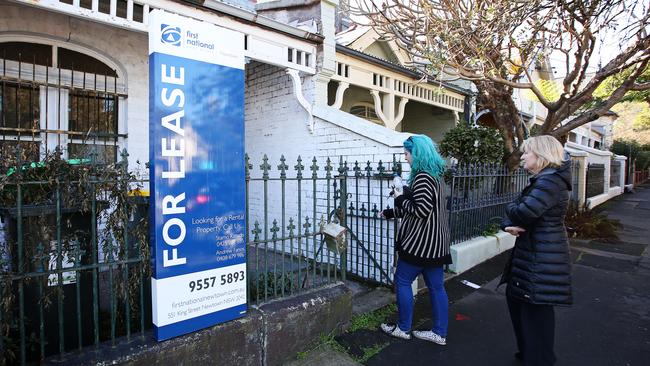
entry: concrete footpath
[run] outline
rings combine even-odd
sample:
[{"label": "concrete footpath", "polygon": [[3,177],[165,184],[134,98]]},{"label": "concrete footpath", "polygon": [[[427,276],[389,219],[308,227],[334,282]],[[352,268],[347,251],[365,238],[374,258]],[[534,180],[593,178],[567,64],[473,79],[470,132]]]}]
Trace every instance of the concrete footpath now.
[{"label": "concrete footpath", "polygon": [[[637,188],[635,193],[622,195],[596,208],[610,218],[619,220],[623,227],[618,231],[619,241],[609,243],[597,240],[572,240],[574,303],[573,307],[556,307],[556,343],[557,365],[625,366],[648,365],[650,358],[650,237],[650,184]],[[516,347],[504,295],[505,286],[495,289],[508,252],[447,281],[446,286],[450,300],[448,346],[441,346],[415,339],[407,341],[391,338],[377,330],[361,330],[336,337],[340,351],[322,351],[317,360],[317,365],[342,364],[342,356],[346,360],[343,364],[357,364],[352,359],[363,359],[366,365],[410,365],[423,363],[449,365],[520,365],[513,356]],[[417,297],[413,329],[427,329],[431,323],[427,295]],[[467,280],[482,286],[477,290],[463,284],[460,280]],[[367,349],[375,349],[374,356],[367,358]],[[308,356],[300,364],[314,364]],[[388,320],[394,321],[397,314],[392,314]],[[340,350],[348,353],[341,355]]]}]

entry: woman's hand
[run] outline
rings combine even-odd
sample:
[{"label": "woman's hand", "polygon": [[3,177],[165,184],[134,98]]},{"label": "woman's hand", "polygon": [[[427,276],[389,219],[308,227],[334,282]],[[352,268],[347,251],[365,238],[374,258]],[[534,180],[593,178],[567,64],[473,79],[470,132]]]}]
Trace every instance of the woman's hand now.
[{"label": "woman's hand", "polygon": [[389,219],[393,219],[395,217],[393,209],[384,209],[386,210],[382,210],[380,214],[381,218]]},{"label": "woman's hand", "polygon": [[505,227],[505,231],[516,237],[517,237],[522,233],[526,231],[526,230],[518,226],[507,226],[509,227]]}]

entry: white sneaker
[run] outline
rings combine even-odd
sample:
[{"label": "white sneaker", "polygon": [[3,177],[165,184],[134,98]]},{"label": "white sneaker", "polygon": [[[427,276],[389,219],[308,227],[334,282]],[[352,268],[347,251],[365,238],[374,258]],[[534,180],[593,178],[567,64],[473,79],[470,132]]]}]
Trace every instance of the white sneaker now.
[{"label": "white sneaker", "polygon": [[414,337],[420,339],[428,341],[435,343],[439,345],[446,345],[446,338],[440,336],[432,331],[413,331],[412,333]]},{"label": "white sneaker", "polygon": [[381,326],[382,331],[391,336],[407,340],[411,339],[411,335],[408,333],[401,330],[398,325],[394,324],[388,324],[382,323]]}]

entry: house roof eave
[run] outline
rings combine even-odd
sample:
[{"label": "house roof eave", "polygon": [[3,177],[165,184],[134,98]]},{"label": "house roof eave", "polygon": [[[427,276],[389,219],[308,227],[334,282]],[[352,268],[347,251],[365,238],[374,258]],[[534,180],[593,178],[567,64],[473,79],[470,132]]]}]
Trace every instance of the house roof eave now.
[{"label": "house roof eave", "polygon": [[292,37],[306,40],[318,43],[324,42],[324,36],[306,31],[258,14],[249,10],[216,0],[175,0],[186,5],[192,5],[219,12],[261,27],[280,32]]},{"label": "house roof eave", "polygon": [[[418,72],[376,57],[340,44],[336,44],[336,50],[346,55],[371,63],[416,79],[422,78],[423,74]],[[442,85],[446,88],[464,95],[474,95],[475,93],[471,90],[448,83],[442,81]]]}]

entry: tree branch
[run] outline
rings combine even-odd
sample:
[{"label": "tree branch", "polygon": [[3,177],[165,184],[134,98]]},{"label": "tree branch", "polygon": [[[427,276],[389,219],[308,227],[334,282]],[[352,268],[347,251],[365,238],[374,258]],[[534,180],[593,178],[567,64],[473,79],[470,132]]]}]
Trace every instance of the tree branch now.
[{"label": "tree branch", "polygon": [[637,65],[631,76],[618,87],[611,95],[608,99],[598,106],[582,113],[569,122],[554,130],[552,134],[557,137],[564,135],[575,128],[587,123],[595,120],[609,111],[615,104],[619,102],[634,85],[634,81],[642,74],[650,59],[645,59],[644,61]]},{"label": "tree branch", "polygon": [[650,90],[650,82],[645,82],[647,83],[635,84],[633,85],[627,90],[632,91],[639,91]]}]

